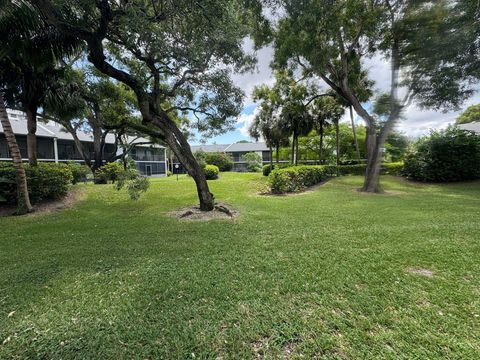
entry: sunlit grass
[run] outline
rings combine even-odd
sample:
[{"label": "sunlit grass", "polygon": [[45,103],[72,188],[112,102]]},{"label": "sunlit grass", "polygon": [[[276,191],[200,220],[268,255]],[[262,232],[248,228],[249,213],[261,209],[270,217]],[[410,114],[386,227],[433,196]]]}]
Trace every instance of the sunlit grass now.
[{"label": "sunlit grass", "polygon": [[[257,195],[266,180],[261,175],[228,173],[209,183],[217,199],[238,209],[242,215],[233,221],[185,222],[166,216],[167,212],[196,203],[194,183],[186,176],[155,179],[148,193],[137,202],[130,201],[126,193],[115,191],[111,185],[85,185],[88,197],[70,209],[50,214],[0,219],[0,358],[77,358],[81,359],[128,358],[248,358],[265,356],[269,358],[457,358],[474,359],[480,357],[480,182],[446,185],[423,185],[386,177],[382,180],[387,194],[369,195],[356,192],[362,181],[360,177],[336,178],[310,193],[279,197]],[[410,268],[428,269],[434,273],[431,277],[409,272]]]}]

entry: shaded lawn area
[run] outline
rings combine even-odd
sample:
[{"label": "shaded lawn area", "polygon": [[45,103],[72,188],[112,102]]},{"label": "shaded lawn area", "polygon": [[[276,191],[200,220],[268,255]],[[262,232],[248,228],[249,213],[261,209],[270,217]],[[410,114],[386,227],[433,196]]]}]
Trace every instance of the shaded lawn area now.
[{"label": "shaded lawn area", "polygon": [[[153,180],[149,192],[137,202],[131,202],[125,192],[116,192],[111,185],[84,185],[89,197],[71,209],[49,214],[0,219],[0,358],[140,358],[298,358],[471,358],[480,358],[480,182],[446,185],[415,184],[388,177],[382,178],[389,195],[368,195],[355,192],[363,180],[359,177],[345,177],[332,180],[314,191],[298,195],[279,197],[255,195],[265,180],[261,175],[228,173],[210,184],[217,198],[232,205],[242,212],[236,221],[187,222],[167,217],[165,213],[196,202],[193,180],[185,177]],[[408,272],[409,267],[433,270],[432,277]]]}]

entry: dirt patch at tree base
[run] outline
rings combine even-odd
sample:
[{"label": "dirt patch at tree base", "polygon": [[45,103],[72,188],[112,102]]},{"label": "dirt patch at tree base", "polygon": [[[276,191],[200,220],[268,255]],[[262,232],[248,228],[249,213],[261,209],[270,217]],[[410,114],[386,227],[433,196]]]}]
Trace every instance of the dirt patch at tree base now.
[{"label": "dirt patch at tree base", "polygon": [[[87,192],[77,189],[68,192],[67,195],[60,199],[51,201],[46,201],[38,203],[33,206],[33,212],[20,216],[33,216],[39,214],[49,213],[69,208],[79,201],[85,198]],[[0,205],[0,217],[12,216],[16,216],[16,205]]]},{"label": "dirt patch at tree base", "polygon": [[239,212],[234,209],[229,205],[222,203],[216,203],[213,211],[201,211],[198,205],[193,206],[184,208],[168,213],[169,216],[174,217],[181,220],[190,220],[207,221],[217,219],[233,219],[239,216]]}]

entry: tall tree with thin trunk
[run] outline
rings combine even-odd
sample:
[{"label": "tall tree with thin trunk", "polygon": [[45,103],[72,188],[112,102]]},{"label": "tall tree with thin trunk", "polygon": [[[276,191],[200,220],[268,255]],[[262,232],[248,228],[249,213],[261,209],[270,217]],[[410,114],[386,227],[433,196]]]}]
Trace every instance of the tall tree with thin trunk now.
[{"label": "tall tree with thin trunk", "polygon": [[85,42],[88,49],[88,60],[101,72],[130,87],[136,96],[143,122],[156,127],[165,141],[195,181],[201,210],[209,211],[214,209],[214,198],[209,189],[203,170],[194,157],[186,138],[173,119],[180,113],[189,113],[194,120],[191,125],[199,131],[214,135],[233,128],[236,116],[240,113],[243,94],[232,82],[229,76],[229,69],[240,71],[251,69],[254,58],[245,54],[242,47],[243,39],[252,32],[253,18],[261,18],[261,8],[256,1],[225,0],[194,2],[187,0],[145,2],[140,0],[112,2],[107,0],[92,2],[78,2],[41,0],[32,2],[51,24],[65,33],[72,33]]},{"label": "tall tree with thin trunk", "polygon": [[16,173],[17,191],[18,194],[17,199],[17,214],[23,214],[34,211],[30,202],[26,177],[25,170],[23,166],[21,154],[13,131],[9,120],[4,101],[3,95],[0,91],[0,120],[7,143]]}]

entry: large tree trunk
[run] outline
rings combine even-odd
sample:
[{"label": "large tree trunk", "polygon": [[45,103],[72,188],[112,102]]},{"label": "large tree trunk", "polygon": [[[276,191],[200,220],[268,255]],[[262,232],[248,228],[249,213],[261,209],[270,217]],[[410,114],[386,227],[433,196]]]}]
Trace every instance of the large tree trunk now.
[{"label": "large tree trunk", "polygon": [[3,96],[0,92],[0,119],[11,156],[16,173],[17,187],[18,196],[17,203],[17,214],[24,214],[33,210],[29,197],[25,171],[23,166],[21,154],[7,114],[4,102]]},{"label": "large tree trunk", "polygon": [[360,163],[361,157],[360,158],[360,153],[357,136],[353,113],[353,108],[350,104],[349,108],[353,134],[354,138],[354,141],[356,152],[358,162]]},{"label": "large tree trunk", "polygon": [[37,127],[37,113],[38,107],[34,104],[30,104],[32,105],[27,106],[26,110],[27,124],[27,149],[29,164],[32,166],[37,166],[38,161],[37,160],[37,139],[36,135]]},{"label": "large tree trunk", "polygon": [[92,130],[93,136],[93,143],[94,161],[91,168],[92,168],[92,172],[94,172],[103,165],[103,153],[104,135],[102,130],[101,127],[91,123]]},{"label": "large tree trunk", "polygon": [[180,161],[187,171],[189,175],[193,178],[196,184],[198,197],[200,202],[200,209],[203,211],[210,211],[214,209],[214,196],[209,190],[208,184],[203,170],[198,163],[192,153],[189,145],[183,134],[173,121],[166,115],[161,116],[154,115],[152,119],[153,123],[165,134],[165,141],[175,154],[176,158]]}]

